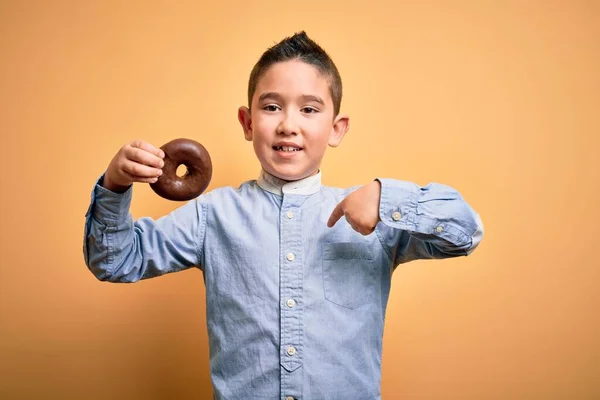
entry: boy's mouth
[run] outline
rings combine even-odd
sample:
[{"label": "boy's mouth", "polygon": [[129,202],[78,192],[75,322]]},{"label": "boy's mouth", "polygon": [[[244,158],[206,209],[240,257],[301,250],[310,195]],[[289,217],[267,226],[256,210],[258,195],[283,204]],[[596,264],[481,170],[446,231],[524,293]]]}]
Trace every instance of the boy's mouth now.
[{"label": "boy's mouth", "polygon": [[294,152],[301,151],[302,149],[302,148],[295,146],[272,146],[272,147],[275,151],[290,152]]}]

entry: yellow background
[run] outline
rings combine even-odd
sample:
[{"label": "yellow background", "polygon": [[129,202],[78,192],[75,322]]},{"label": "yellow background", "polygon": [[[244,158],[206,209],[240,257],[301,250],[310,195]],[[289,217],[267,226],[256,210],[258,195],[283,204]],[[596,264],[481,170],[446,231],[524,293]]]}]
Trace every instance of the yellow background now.
[{"label": "yellow background", "polygon": [[[323,166],[325,184],[339,186],[362,184],[380,175],[425,184],[433,180],[456,187],[481,215],[487,232],[480,248],[470,258],[406,264],[395,272],[384,340],[382,391],[384,399],[587,399],[600,398],[600,344],[598,236],[600,69],[600,1],[425,1],[382,2],[274,1],[171,2],[33,1],[0,1],[0,131],[1,135],[0,210],[0,399],[210,399],[203,277],[197,269],[131,285],[98,283],[85,267],[81,251],[85,213],[93,183],[122,144],[139,137],[159,146],[175,137],[192,137],[209,148],[215,169],[210,189],[255,178],[260,170],[249,142],[245,142],[235,114],[238,106],[245,104],[248,73],[264,49],[302,28],[329,51],[344,78],[343,111],[351,115],[351,130],[339,148],[328,151]],[[144,184],[135,188],[133,217],[162,215],[179,205],[159,198]]]}]

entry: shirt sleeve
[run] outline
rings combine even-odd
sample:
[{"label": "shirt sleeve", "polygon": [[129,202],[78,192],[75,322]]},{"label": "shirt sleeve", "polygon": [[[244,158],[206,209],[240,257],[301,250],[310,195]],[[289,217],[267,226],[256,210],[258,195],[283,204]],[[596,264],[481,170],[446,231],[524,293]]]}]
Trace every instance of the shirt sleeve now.
[{"label": "shirt sleeve", "polygon": [[381,223],[377,227],[376,232],[395,267],[399,264],[418,259],[446,258],[469,255],[479,244],[483,236],[483,225],[479,216],[454,188],[438,183],[431,183],[423,187],[410,182],[387,179],[376,179],[381,183],[380,214]]},{"label": "shirt sleeve", "polygon": [[91,272],[100,280],[104,281],[130,283],[186,269],[193,266],[201,267],[202,253],[202,245],[205,231],[206,207],[197,199],[191,200],[171,213],[156,220],[146,217],[134,221],[129,211],[132,195],[132,186],[123,194],[111,192],[101,185],[102,176],[92,191],[91,202],[86,215],[83,248],[84,259]]}]

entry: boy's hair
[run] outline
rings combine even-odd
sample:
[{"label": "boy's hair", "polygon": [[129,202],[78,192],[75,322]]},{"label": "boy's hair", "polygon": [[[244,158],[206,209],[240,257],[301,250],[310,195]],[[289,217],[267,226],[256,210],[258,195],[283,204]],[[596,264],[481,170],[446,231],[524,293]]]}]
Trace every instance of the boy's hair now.
[{"label": "boy's hair", "polygon": [[315,67],[322,75],[328,79],[330,91],[334,106],[334,117],[338,115],[341,107],[342,91],[342,83],[340,75],[336,66],[325,50],[307,36],[305,32],[301,31],[283,40],[266,50],[253,68],[250,75],[248,87],[248,106],[250,109],[258,81],[274,63],[295,60],[299,60]]}]

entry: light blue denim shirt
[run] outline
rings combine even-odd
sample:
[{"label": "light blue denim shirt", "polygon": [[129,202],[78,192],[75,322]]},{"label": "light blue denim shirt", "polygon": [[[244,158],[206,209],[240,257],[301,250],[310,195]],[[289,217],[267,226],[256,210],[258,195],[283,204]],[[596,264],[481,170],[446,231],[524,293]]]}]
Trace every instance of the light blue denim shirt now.
[{"label": "light blue denim shirt", "polygon": [[479,217],[455,190],[447,186],[433,183],[423,187],[404,181],[381,179],[380,223],[372,234],[364,236],[353,230],[343,217],[332,229],[327,227],[327,221],[335,206],[356,188],[342,189],[321,186],[321,173],[298,182],[286,183],[262,172],[259,179],[245,182],[238,188],[224,187],[202,195],[156,221],[146,217],[133,221],[129,211],[132,189],[117,195],[96,184],[86,218],[84,256],[90,270],[99,280],[130,283],[197,266],[203,273],[206,287],[206,310],[210,352],[211,376],[215,399],[361,399],[379,399],[384,320],[392,273],[397,265],[416,259],[444,258],[467,255],[475,249],[482,237],[483,229]]}]

